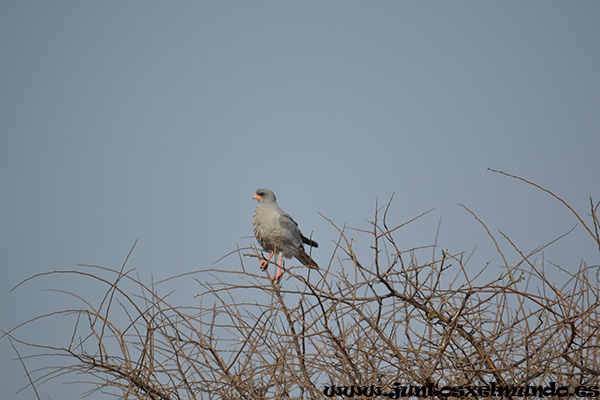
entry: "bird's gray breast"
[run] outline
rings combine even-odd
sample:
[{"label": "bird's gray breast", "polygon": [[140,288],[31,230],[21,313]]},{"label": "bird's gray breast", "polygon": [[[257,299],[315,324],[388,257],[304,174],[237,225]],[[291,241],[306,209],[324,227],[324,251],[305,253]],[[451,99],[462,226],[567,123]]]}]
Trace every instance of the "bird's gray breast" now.
[{"label": "bird's gray breast", "polygon": [[296,256],[299,250],[302,246],[301,234],[293,220],[286,214],[278,210],[265,208],[261,207],[257,207],[253,216],[254,233],[260,245],[267,251],[274,251],[283,254],[284,257],[289,258]]}]

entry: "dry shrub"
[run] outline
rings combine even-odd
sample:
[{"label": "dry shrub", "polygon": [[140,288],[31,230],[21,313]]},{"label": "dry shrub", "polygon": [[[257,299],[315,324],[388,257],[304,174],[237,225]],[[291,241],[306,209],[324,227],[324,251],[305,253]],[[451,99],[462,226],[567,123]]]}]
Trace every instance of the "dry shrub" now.
[{"label": "dry shrub", "polygon": [[[387,216],[391,202],[377,210],[369,230],[353,229],[370,235],[374,258],[365,264],[354,251],[348,228],[331,222],[339,234],[328,265],[319,271],[289,268],[280,287],[257,268],[257,258],[263,256],[255,247],[236,250],[240,262],[236,270],[209,269],[171,278],[167,282],[193,278],[202,289],[193,303],[185,306],[170,304],[168,293],[159,293],[164,282],[146,286],[124,263],[120,270],[87,265],[73,271],[51,272],[74,274],[105,286],[103,298],[93,301],[81,293],[70,292],[82,307],[54,312],[23,323],[29,325],[66,315],[73,319],[73,332],[65,347],[26,342],[18,337],[16,328],[4,334],[13,344],[36,394],[39,383],[74,373],[87,384],[85,395],[101,392],[123,399],[262,399],[348,397],[364,385],[363,397],[369,397],[376,386],[389,394],[397,381],[405,385],[485,385],[491,382],[503,386],[545,385],[553,381],[565,386],[598,385],[600,371],[599,334],[598,266],[582,266],[573,273],[550,263],[536,264],[531,260],[543,247],[526,255],[506,236],[497,239],[474,213],[504,261],[495,279],[481,283],[481,271],[467,270],[462,255],[436,249],[431,260],[432,247],[403,250],[394,236],[406,223],[389,228]],[[528,181],[503,173],[544,190],[567,206],[599,246],[597,205],[592,204],[587,222],[558,196]],[[28,371],[26,357],[19,356],[25,347],[49,359],[49,367]],[[500,243],[521,255],[519,262],[509,264]]]}]

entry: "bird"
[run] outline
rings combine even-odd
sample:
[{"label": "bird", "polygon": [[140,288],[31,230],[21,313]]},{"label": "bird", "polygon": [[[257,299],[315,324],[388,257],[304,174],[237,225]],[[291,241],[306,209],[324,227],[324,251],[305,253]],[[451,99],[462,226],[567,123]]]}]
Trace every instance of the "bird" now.
[{"label": "bird", "polygon": [[298,227],[298,225],[291,216],[283,211],[277,203],[275,195],[270,189],[257,189],[254,198],[258,203],[253,215],[253,222],[254,234],[257,240],[264,250],[270,252],[269,256],[265,259],[261,260],[260,269],[264,270],[268,267],[269,261],[276,252],[279,256],[278,270],[273,280],[278,282],[282,272],[283,257],[288,258],[294,257],[299,260],[302,264],[311,268],[319,268],[316,262],[305,252],[303,243],[313,247],[318,247],[318,243],[304,236]]}]

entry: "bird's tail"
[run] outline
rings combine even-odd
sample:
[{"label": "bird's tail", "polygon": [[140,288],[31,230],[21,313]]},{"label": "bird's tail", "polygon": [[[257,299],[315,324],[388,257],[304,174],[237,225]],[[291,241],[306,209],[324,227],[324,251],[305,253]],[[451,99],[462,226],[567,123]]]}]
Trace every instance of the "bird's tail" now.
[{"label": "bird's tail", "polygon": [[296,257],[302,264],[310,267],[311,268],[319,268],[317,264],[305,251],[301,250],[300,250],[296,256]]}]

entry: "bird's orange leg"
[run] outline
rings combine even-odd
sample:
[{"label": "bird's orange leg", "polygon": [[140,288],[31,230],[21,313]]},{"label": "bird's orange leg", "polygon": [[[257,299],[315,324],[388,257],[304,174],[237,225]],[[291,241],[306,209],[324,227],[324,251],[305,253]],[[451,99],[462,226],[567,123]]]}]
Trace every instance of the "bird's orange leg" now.
[{"label": "bird's orange leg", "polygon": [[278,269],[277,273],[273,279],[275,282],[279,282],[279,279],[282,274],[282,268],[281,270],[283,259],[283,257],[280,253],[279,258]]},{"label": "bird's orange leg", "polygon": [[270,252],[272,253],[265,259],[261,260],[260,267],[261,270],[265,270],[268,266],[270,258],[274,255],[274,252]]}]

